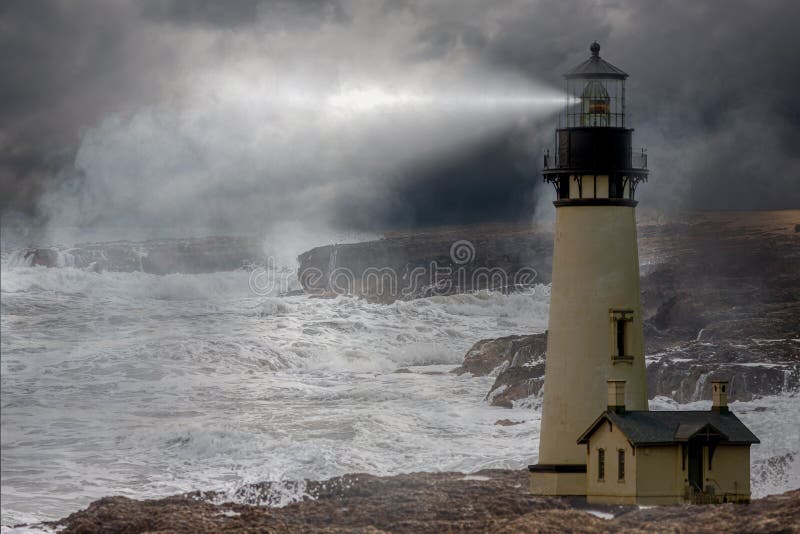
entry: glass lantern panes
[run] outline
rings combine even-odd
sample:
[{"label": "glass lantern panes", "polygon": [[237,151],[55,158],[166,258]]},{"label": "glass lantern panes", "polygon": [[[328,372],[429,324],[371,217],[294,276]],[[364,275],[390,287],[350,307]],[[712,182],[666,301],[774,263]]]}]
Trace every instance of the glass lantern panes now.
[{"label": "glass lantern panes", "polygon": [[591,57],[564,75],[567,82],[565,111],[560,118],[560,128],[591,127],[612,127],[621,128],[625,126],[625,85],[626,73],[602,59],[599,55],[600,45],[594,42],[590,48]]}]

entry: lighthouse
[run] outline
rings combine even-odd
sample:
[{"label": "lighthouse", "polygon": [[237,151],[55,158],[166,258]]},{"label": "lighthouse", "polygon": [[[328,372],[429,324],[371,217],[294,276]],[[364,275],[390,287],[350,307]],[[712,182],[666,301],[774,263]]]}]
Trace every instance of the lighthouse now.
[{"label": "lighthouse", "polygon": [[711,381],[712,408],[704,411],[648,411],[635,213],[637,186],[648,178],[646,150],[632,148],[632,130],[625,125],[625,81],[628,75],[600,57],[600,45],[595,42],[590,47],[591,57],[565,74],[567,98],[556,132],[554,153],[545,153],[543,176],[555,188],[556,221],[544,391],[538,464],[529,466],[531,490],[536,495],[585,496],[588,502],[611,504],[654,504],[750,502],[750,447],[760,441],[728,408],[728,396],[734,393],[728,380],[719,377]]},{"label": "lighthouse", "polygon": [[544,391],[538,463],[529,467],[532,493],[543,495],[586,495],[587,447],[577,439],[609,404],[609,380],[626,385],[617,392],[622,396],[618,401],[629,410],[648,410],[647,400],[635,211],[637,186],[648,178],[646,151],[632,147],[633,130],[626,123],[625,82],[628,75],[601,57],[599,43],[590,45],[590,57],[564,75],[566,82],[566,101],[555,136],[555,151],[545,153],[543,177],[555,190],[556,221]]}]

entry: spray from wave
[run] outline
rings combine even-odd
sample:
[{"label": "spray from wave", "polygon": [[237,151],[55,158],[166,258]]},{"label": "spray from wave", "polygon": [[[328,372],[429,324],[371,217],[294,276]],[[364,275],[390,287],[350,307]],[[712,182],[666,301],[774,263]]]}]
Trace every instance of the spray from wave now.
[{"label": "spray from wave", "polygon": [[404,181],[413,179],[416,166],[459,157],[477,144],[521,124],[551,113],[563,101],[559,92],[533,84],[521,77],[498,73],[480,86],[459,77],[406,86],[365,79],[321,82],[287,76],[211,72],[196,76],[180,102],[144,108],[130,115],[112,115],[84,133],[75,161],[75,176],[42,198],[41,208],[50,221],[46,242],[69,243],[78,240],[142,239],[263,231],[277,223],[329,229],[344,202],[373,213],[396,201],[389,192]]}]

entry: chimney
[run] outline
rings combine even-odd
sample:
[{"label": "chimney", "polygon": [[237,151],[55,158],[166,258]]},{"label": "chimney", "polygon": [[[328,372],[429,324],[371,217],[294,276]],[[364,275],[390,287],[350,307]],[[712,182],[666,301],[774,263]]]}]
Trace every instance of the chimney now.
[{"label": "chimney", "polygon": [[625,380],[611,379],[607,380],[608,386],[608,404],[607,409],[610,411],[621,414],[625,414]]},{"label": "chimney", "polygon": [[727,380],[712,380],[712,411],[717,413],[724,414],[729,412],[727,401],[729,385]]}]

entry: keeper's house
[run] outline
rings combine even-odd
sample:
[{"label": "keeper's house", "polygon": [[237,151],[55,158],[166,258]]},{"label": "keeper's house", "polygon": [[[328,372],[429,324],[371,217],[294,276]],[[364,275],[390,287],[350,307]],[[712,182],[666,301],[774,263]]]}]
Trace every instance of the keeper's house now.
[{"label": "keeper's house", "polygon": [[655,504],[685,503],[748,502],[750,498],[750,446],[760,441],[727,407],[727,381],[712,382],[713,405],[711,411],[625,411],[625,381],[609,380],[609,408],[596,419],[578,440],[578,444],[586,445],[587,462],[586,479],[586,494],[588,502]]}]

